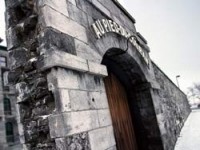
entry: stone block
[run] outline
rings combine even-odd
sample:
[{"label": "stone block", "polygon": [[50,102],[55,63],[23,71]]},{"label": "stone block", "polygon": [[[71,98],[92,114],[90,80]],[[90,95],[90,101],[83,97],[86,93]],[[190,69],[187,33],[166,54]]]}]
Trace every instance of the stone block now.
[{"label": "stone block", "polygon": [[54,67],[61,67],[70,69],[79,71],[86,72],[88,71],[88,65],[86,60],[79,57],[75,56],[71,54],[60,51],[53,51],[51,52],[46,52],[43,57],[42,57],[40,62],[38,64],[38,68],[42,70],[45,70]]},{"label": "stone block", "polygon": [[66,138],[67,148],[67,150],[73,150],[71,149],[78,150],[91,150],[90,147],[89,139],[88,137],[88,133],[86,132],[78,134],[77,134],[70,136]]},{"label": "stone block", "polygon": [[81,41],[75,39],[75,45],[77,53],[77,57],[78,56],[85,59],[95,62],[100,64],[101,62],[102,56],[96,51],[94,50],[96,49],[93,49],[87,44]]},{"label": "stone block", "polygon": [[93,74],[104,76],[108,76],[107,67],[103,65],[99,64],[89,61],[88,62],[89,72]]},{"label": "stone block", "polygon": [[57,79],[57,84],[58,88],[62,88],[73,89],[79,89],[78,77],[77,76],[73,71],[68,70],[59,68],[57,71],[55,78]]},{"label": "stone block", "polygon": [[128,14],[126,14],[119,9],[119,7],[112,2],[114,1],[101,0],[100,3],[107,9],[111,12],[112,16],[111,18],[119,18],[117,19],[121,21],[119,21],[122,26],[125,26],[134,32],[136,32],[135,25],[134,27],[135,20],[132,16],[131,20],[127,15]]},{"label": "stone block", "polygon": [[[96,38],[94,32],[91,30],[89,30],[88,32],[88,36],[89,42],[90,40],[92,44],[93,43],[97,52],[100,53],[101,56],[103,56],[107,51],[108,50],[113,47],[115,47],[119,48],[119,47],[123,49],[127,47],[123,42],[123,45],[121,45],[120,46],[119,41],[122,39],[126,39],[122,37],[119,37],[119,35],[115,33],[110,33],[105,36],[100,40],[96,40],[98,39]],[[122,40],[124,41],[126,40]]]},{"label": "stone block", "polygon": [[89,132],[89,137],[91,148],[91,150],[105,150],[113,146],[115,146],[115,142],[113,130],[112,126],[110,126],[108,127],[102,128],[95,130]]},{"label": "stone block", "polygon": [[47,6],[45,6],[42,8],[43,18],[43,25],[46,27],[51,27],[60,31],[71,36],[81,40],[87,43],[88,42],[86,33],[86,29],[78,23],[63,15],[59,13],[51,8]]},{"label": "stone block", "polygon": [[94,6],[91,2],[93,0],[84,0],[86,1],[80,0],[76,0],[77,7],[87,13],[88,17],[90,16],[96,20],[97,19],[102,19],[106,17],[95,7]]},{"label": "stone block", "polygon": [[18,103],[22,103],[30,99],[30,88],[27,83],[23,82],[19,83],[17,83],[16,86],[16,91],[18,95],[17,100]]},{"label": "stone block", "polygon": [[61,137],[66,137],[71,135],[76,134],[87,131],[95,129],[99,127],[98,115],[96,110],[90,110],[88,111],[84,111],[74,112],[64,113],[60,115],[53,115],[49,117],[49,120],[50,134],[52,138]]},{"label": "stone block", "polygon": [[90,98],[90,104],[92,108],[97,109],[103,109],[108,108],[108,102],[107,97],[105,92],[100,91],[98,92],[89,92]]},{"label": "stone block", "polygon": [[131,30],[130,32],[133,33],[137,32],[136,31],[136,29],[133,21],[129,19],[129,18],[126,14],[122,13],[121,12],[119,16],[117,16],[123,25],[127,27],[127,28]]},{"label": "stone block", "polygon": [[102,12],[108,17],[111,17],[111,14],[109,10],[105,7],[97,0],[92,0],[92,3]]},{"label": "stone block", "polygon": [[52,0],[39,0],[38,2],[38,6],[40,7],[44,7],[46,5],[52,8],[58,12],[66,16],[69,16],[67,8],[67,4],[66,0],[56,0],[58,1]]},{"label": "stone block", "polygon": [[74,5],[76,5],[76,0],[67,0]]},{"label": "stone block", "polygon": [[69,92],[67,89],[59,89],[60,99],[60,101],[61,105],[60,103],[61,108],[61,112],[66,112],[71,111],[71,105],[70,101]]},{"label": "stone block", "polygon": [[70,96],[71,105],[71,109],[74,111],[86,110],[90,109],[89,98],[89,93],[86,91],[70,90],[69,94]]},{"label": "stone block", "polygon": [[103,82],[102,77],[97,76],[85,73],[83,74],[79,74],[78,77],[79,86],[81,90],[97,91],[101,91],[105,90]]},{"label": "stone block", "polygon": [[88,28],[89,26],[89,25],[86,13],[80,9],[78,8],[74,5],[70,3],[68,5],[69,17],[73,20],[85,27]]},{"label": "stone block", "polygon": [[7,48],[8,50],[18,47],[20,44],[20,42],[18,38],[17,34],[15,30],[15,28],[9,28],[6,32],[7,37],[6,35],[7,43]]},{"label": "stone block", "polygon": [[28,61],[30,56],[29,55],[28,50],[24,48],[19,48],[14,50],[13,50],[9,52],[9,56],[10,62],[12,62],[10,65],[12,69],[17,68],[21,66],[24,66],[27,61]]},{"label": "stone block", "polygon": [[47,29],[43,30],[45,31],[41,33],[39,37],[39,45],[43,45],[38,49],[46,49],[46,51],[49,51],[50,49],[62,51],[72,54],[76,54],[74,38],[69,35],[61,33],[62,32],[56,31],[52,29],[47,28]]},{"label": "stone block", "polygon": [[56,138],[55,141],[56,145],[56,149],[59,150],[67,150],[67,144],[65,138]]},{"label": "stone block", "polygon": [[99,126],[97,111],[93,110],[89,110],[91,111],[72,112],[71,114],[64,114],[65,123],[67,123],[67,126],[70,127],[67,131],[67,135],[70,135],[78,133],[87,131],[98,128]]},{"label": "stone block", "polygon": [[111,116],[110,113],[109,109],[105,109],[101,110],[98,110],[99,122],[101,127],[106,126],[108,126],[112,124]]},{"label": "stone block", "polygon": [[112,15],[119,16],[120,14],[121,13],[122,13],[118,6],[116,4],[115,5],[113,1],[101,0],[92,0],[94,1],[98,1],[112,13]]},{"label": "stone block", "polygon": [[18,129],[20,142],[22,144],[26,143],[25,142],[24,132],[23,125],[21,123],[18,123]]},{"label": "stone block", "polygon": [[54,67],[61,67],[74,70],[83,72],[87,72],[91,74],[94,74],[100,76],[107,76],[107,70],[106,66],[95,63],[73,55],[68,53],[63,52],[63,51],[50,50],[48,51],[44,51],[44,53],[41,57],[37,63],[37,68],[41,69],[39,70],[45,70]]},{"label": "stone block", "polygon": [[9,12],[10,11],[5,11],[5,20],[6,28],[6,32],[9,28],[9,26],[10,28],[12,24],[10,24],[11,16]]},{"label": "stone block", "polygon": [[66,135],[66,130],[64,120],[62,115],[51,115],[53,116],[49,116],[48,119],[49,123],[50,133],[51,138],[61,137],[65,137]]}]

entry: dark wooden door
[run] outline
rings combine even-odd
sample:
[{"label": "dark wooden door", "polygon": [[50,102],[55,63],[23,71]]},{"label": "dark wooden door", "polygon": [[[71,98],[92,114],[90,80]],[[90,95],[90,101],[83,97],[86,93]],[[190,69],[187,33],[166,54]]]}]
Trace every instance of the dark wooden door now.
[{"label": "dark wooden door", "polygon": [[128,105],[128,101],[127,97],[126,92],[123,86],[119,81],[113,74],[109,73],[109,76],[104,79],[108,101],[112,119],[117,147],[118,150],[137,150],[137,147],[135,134],[131,117],[130,110]]}]

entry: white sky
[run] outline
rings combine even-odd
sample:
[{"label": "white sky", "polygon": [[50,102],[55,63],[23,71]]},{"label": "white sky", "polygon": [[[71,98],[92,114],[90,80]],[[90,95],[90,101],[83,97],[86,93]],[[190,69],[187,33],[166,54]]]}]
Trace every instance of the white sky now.
[{"label": "white sky", "polygon": [[0,45],[2,45],[6,46],[5,33],[5,22],[4,15],[5,7],[4,0],[0,0],[0,37],[4,39],[4,40]]},{"label": "white sky", "polygon": [[195,82],[200,82],[200,0],[130,0],[120,0],[124,6],[136,20],[136,27],[139,32],[147,39],[151,51],[150,55],[152,59],[176,84],[176,75],[180,75],[179,82],[181,89],[184,91]]},{"label": "white sky", "polygon": [[[175,76],[180,74],[179,82],[181,89],[184,91],[195,82],[200,82],[200,29],[200,0],[119,0],[130,13],[136,20],[136,27],[139,32],[147,39],[151,51],[150,55],[152,59],[176,84]],[[4,0],[0,0],[0,37],[5,38],[5,28],[4,13],[5,9],[4,4]],[[6,45],[5,39],[1,45]]]}]

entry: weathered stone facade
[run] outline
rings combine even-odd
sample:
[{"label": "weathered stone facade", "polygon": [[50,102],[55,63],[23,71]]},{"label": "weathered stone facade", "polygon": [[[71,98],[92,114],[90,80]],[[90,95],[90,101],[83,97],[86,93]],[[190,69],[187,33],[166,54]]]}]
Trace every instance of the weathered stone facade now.
[{"label": "weathered stone facade", "polygon": [[[111,150],[116,149],[116,144],[111,116],[103,80],[108,74],[107,70],[115,73],[123,83],[126,89],[128,94],[131,112],[135,119],[135,125],[138,145],[139,149],[150,150],[168,150],[172,149],[174,143],[182,125],[189,112],[189,108],[182,113],[182,109],[188,108],[187,101],[183,93],[176,88],[155,66],[149,59],[149,65],[144,61],[143,57],[134,45],[130,44],[127,53],[122,52],[127,46],[127,38],[112,32],[105,35],[100,39],[97,39],[91,26],[97,19],[112,19],[132,35],[136,37],[136,44],[140,45],[145,56],[149,58],[149,49],[146,41],[136,30],[134,25],[135,21],[115,0],[39,0],[35,1],[31,0],[6,0],[7,43],[11,62],[11,70],[8,77],[10,82],[16,85],[18,100],[18,106],[19,116],[18,120],[20,139],[23,149],[42,150],[48,149],[107,150]],[[177,100],[183,101],[182,105],[175,107],[171,104]],[[162,79],[167,82],[165,86],[168,90],[162,87]],[[176,93],[169,92],[170,87],[176,90]],[[174,121],[180,121],[177,125],[171,119],[172,117]],[[174,100],[168,97],[174,95]],[[165,131],[171,127],[171,131]],[[174,139],[168,139],[172,135]],[[163,121],[162,116],[167,119]],[[157,102],[160,98],[163,101]],[[172,116],[173,111],[176,115]],[[168,147],[169,143],[173,145]],[[166,105],[168,109],[164,109]]]}]

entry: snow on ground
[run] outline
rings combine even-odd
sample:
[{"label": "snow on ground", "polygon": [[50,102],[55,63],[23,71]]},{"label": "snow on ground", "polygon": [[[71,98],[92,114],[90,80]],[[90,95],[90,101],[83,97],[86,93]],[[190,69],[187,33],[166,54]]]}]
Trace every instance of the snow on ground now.
[{"label": "snow on ground", "polygon": [[193,110],[185,123],[184,127],[183,127],[181,132],[180,137],[179,137],[174,150],[200,150],[200,109],[193,109]]}]

